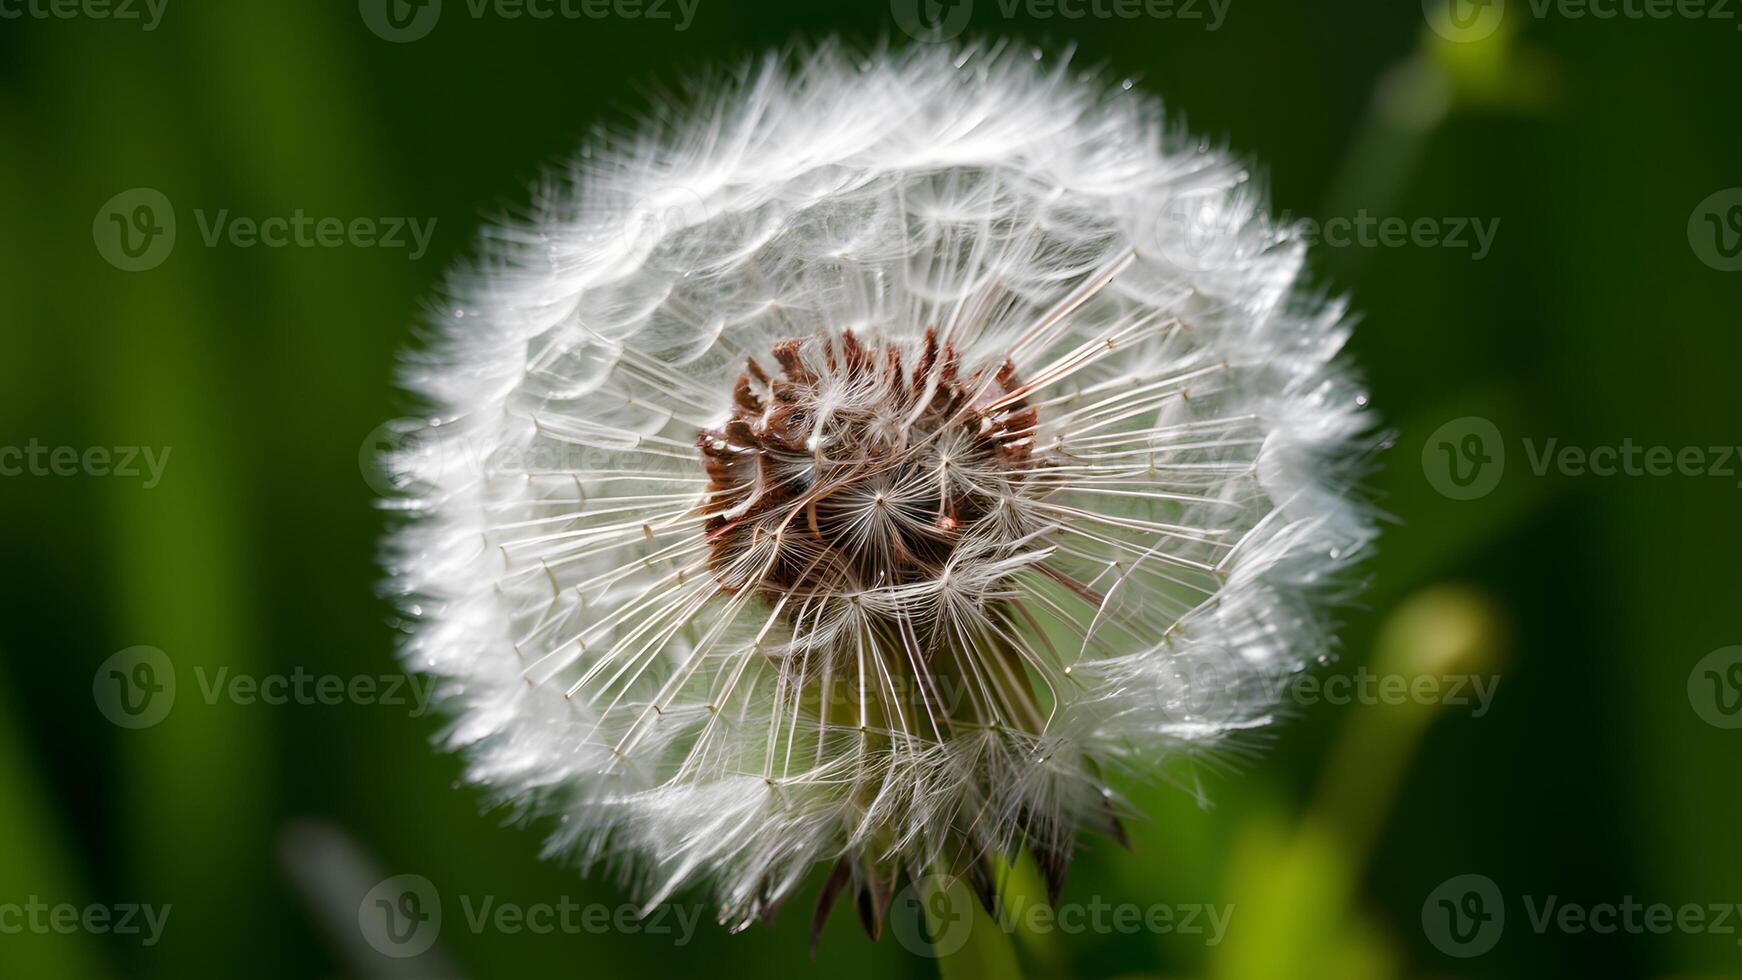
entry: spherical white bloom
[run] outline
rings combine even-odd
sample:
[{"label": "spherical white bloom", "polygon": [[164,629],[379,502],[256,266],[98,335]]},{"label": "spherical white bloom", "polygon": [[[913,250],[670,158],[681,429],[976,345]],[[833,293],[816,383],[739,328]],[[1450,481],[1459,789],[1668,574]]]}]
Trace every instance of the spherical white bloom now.
[{"label": "spherical white bloom", "polygon": [[406,383],[434,407],[424,449],[395,456],[411,515],[394,539],[393,574],[412,616],[406,663],[442,678],[471,778],[507,802],[558,818],[550,850],[633,872],[652,902],[689,883],[711,882],[733,926],[771,912],[820,861],[835,864],[821,904],[854,894],[874,930],[893,890],[908,877],[940,871],[984,884],[988,858],[1025,843],[1057,886],[1080,827],[1117,834],[1121,805],[1109,781],[1223,746],[1272,720],[1279,685],[1329,649],[1326,599],[1373,532],[1350,487],[1367,441],[1363,399],[1334,361],[1348,333],[1342,307],[1298,289],[1304,248],[1267,217],[1247,171],[1168,125],[1154,100],[1028,53],[988,47],[862,56],[827,46],[767,61],[652,114],[642,131],[603,133],[538,195],[534,214],[493,232],[476,267],[455,276]]}]

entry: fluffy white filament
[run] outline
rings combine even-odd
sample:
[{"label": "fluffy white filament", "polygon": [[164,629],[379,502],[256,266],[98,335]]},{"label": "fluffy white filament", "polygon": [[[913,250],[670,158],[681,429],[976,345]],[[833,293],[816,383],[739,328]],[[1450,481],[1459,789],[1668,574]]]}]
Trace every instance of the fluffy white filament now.
[{"label": "fluffy white filament", "polygon": [[[653,112],[638,132],[602,134],[538,194],[533,215],[493,231],[475,268],[455,276],[405,383],[434,407],[426,440],[393,458],[411,515],[393,539],[392,573],[412,618],[406,664],[442,678],[472,780],[527,811],[558,816],[550,850],[634,870],[651,902],[690,882],[711,881],[733,926],[767,913],[825,860],[876,901],[900,874],[968,870],[981,855],[1024,843],[1061,868],[1080,826],[1117,831],[1111,776],[1214,749],[1271,720],[1277,684],[1329,650],[1328,592],[1372,537],[1367,512],[1349,495],[1367,423],[1361,397],[1334,362],[1348,332],[1341,306],[1298,289],[1304,249],[1268,217],[1245,169],[1168,125],[1155,101],[1029,54],[989,47],[862,56],[828,46],[766,61]],[[848,369],[849,332],[877,362]],[[796,367],[783,376],[772,352],[787,341]]]}]

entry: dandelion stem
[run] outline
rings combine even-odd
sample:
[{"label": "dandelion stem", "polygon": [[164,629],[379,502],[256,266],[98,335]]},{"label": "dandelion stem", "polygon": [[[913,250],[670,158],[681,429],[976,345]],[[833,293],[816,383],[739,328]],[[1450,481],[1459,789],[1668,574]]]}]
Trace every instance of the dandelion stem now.
[{"label": "dandelion stem", "polygon": [[1022,974],[1010,933],[988,915],[967,889],[958,885],[946,887],[941,883],[950,879],[934,875],[927,884],[923,910],[930,933],[937,945],[939,973],[942,980],[1020,980]]}]

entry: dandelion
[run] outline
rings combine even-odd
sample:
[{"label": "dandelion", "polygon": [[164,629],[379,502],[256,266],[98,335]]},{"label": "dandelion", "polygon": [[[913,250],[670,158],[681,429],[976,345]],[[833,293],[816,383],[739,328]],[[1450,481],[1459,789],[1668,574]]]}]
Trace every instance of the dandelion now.
[{"label": "dandelion", "polygon": [[1332,647],[1326,611],[1373,532],[1351,489],[1368,445],[1364,400],[1337,361],[1349,328],[1341,305],[1298,288],[1304,248],[1270,218],[1240,164],[1172,127],[1154,100],[1058,61],[999,45],[861,55],[828,45],[770,58],[661,107],[636,131],[607,131],[540,189],[531,215],[502,222],[473,267],[454,276],[405,383],[434,407],[423,448],[391,460],[408,491],[390,562],[409,617],[406,663],[439,677],[454,719],[445,741],[467,754],[469,778],[524,814],[555,816],[549,852],[624,873],[650,903],[705,881],[734,929],[770,915],[820,863],[830,866],[815,921],[848,896],[876,935],[893,892],[924,874],[954,875],[989,897],[995,860],[1026,847],[1057,894],[1081,829],[1121,836],[1119,782],[1222,758],[1274,719],[1279,686]]}]

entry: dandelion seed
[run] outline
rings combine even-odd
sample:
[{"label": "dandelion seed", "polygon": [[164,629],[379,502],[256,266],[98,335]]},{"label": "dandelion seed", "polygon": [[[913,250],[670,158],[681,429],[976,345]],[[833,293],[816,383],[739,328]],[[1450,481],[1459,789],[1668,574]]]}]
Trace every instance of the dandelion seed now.
[{"label": "dandelion seed", "polygon": [[[392,460],[414,496],[390,558],[395,585],[418,610],[405,661],[441,678],[472,781],[527,812],[557,815],[550,850],[631,873],[650,902],[707,881],[734,928],[770,914],[820,862],[835,865],[821,904],[854,895],[874,931],[901,881],[938,872],[986,883],[995,857],[1029,847],[1057,891],[1081,828],[1122,835],[1116,781],[1232,750],[1275,715],[1278,682],[1330,652],[1328,591],[1371,541],[1371,521],[1349,491],[1367,445],[1364,397],[1335,362],[1348,330],[1342,307],[1297,288],[1303,252],[1266,214],[1242,166],[1168,126],[1153,100],[993,46],[856,57],[829,46],[766,60],[739,79],[698,90],[699,109],[664,109],[644,134],[606,133],[539,194],[535,214],[489,235],[481,261],[453,278],[430,345],[410,361],[405,381],[443,421],[422,451]],[[505,480],[499,460],[540,461]]]}]

